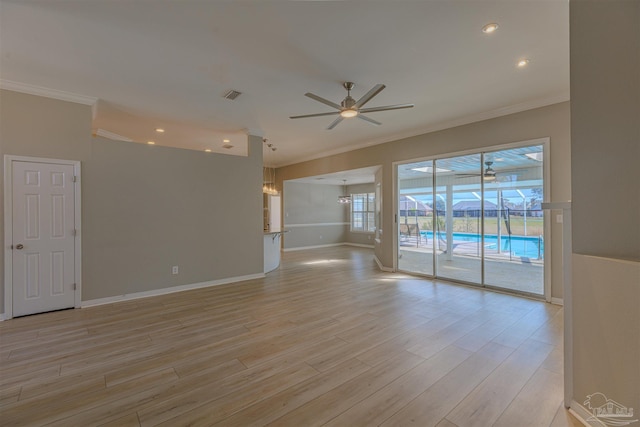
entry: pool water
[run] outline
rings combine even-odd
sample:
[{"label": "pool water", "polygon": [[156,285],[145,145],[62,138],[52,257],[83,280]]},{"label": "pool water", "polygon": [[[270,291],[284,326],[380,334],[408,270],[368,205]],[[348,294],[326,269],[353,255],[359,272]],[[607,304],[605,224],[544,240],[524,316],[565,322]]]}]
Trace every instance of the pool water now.
[{"label": "pool water", "polygon": [[[542,238],[537,236],[514,236],[502,235],[500,241],[500,245],[502,253],[507,253],[511,252],[512,256],[534,259],[539,259],[543,256],[544,248],[544,243]],[[480,234],[454,232],[453,237],[454,243],[469,242],[478,244],[481,240]],[[498,240],[497,235],[484,235],[485,251],[497,251]],[[425,237],[430,241],[433,237],[433,231],[421,231],[421,235]],[[446,241],[446,233],[439,231],[438,236],[441,241]]]}]

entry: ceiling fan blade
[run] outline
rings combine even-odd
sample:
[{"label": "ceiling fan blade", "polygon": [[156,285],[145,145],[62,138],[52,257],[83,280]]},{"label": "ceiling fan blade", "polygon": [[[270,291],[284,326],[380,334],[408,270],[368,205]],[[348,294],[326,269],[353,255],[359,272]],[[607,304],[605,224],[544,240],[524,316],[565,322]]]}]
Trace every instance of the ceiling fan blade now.
[{"label": "ceiling fan blade", "polygon": [[310,117],[319,117],[323,116],[336,115],[341,113],[338,111],[335,112],[319,113],[303,115],[294,116],[290,116],[290,119],[309,118]]},{"label": "ceiling fan blade", "polygon": [[402,109],[410,108],[414,107],[414,104],[396,104],[398,105],[393,105],[377,107],[367,108],[359,110],[362,113],[366,113],[384,111]]},{"label": "ceiling fan blade", "polygon": [[382,123],[368,117],[361,115],[363,114],[358,114],[356,117],[373,124],[376,125],[381,125]]},{"label": "ceiling fan blade", "polygon": [[340,116],[330,124],[326,129],[326,130],[330,130],[332,129],[340,123],[343,119],[343,118],[344,117]]},{"label": "ceiling fan blade", "polygon": [[336,109],[341,110],[341,106],[333,102],[309,92],[304,94],[306,95],[305,96],[332,107]]},{"label": "ceiling fan blade", "polygon": [[386,86],[382,84],[377,84],[368,92],[363,96],[354,104],[354,108],[358,109],[365,105],[368,102],[375,96],[385,88]]}]

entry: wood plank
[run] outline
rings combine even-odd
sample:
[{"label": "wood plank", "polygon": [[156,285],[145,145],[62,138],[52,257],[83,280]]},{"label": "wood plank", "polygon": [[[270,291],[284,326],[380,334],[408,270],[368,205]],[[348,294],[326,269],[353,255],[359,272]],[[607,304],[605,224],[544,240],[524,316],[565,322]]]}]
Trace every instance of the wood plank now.
[{"label": "wood plank", "polygon": [[516,425],[524,427],[534,427],[542,425],[550,425],[556,415],[557,411],[558,405],[562,403],[564,395],[563,390],[563,375],[540,367],[535,373],[511,403],[496,421],[494,425],[497,427],[510,427]]},{"label": "wood plank", "polygon": [[402,408],[457,366],[473,354],[470,352],[454,346],[450,346],[421,363],[365,399],[356,404],[327,423],[326,426],[378,425],[381,421],[385,420]]},{"label": "wood plank", "polygon": [[489,343],[484,347],[476,352],[446,375],[381,424],[383,426],[416,426],[427,427],[434,426],[442,419],[498,367],[514,350],[510,348],[494,343]]},{"label": "wood plank", "polygon": [[18,401],[22,388],[21,386],[14,386],[16,387],[4,388],[0,388],[0,407],[7,405],[12,404]]},{"label": "wood plank", "polygon": [[86,410],[97,407],[107,408],[117,414],[118,408],[110,405],[121,396],[137,396],[146,390],[150,389],[159,384],[165,384],[179,379],[172,368],[163,371],[156,372],[134,381],[120,384],[110,389],[105,389],[82,395],[78,398],[66,399],[65,394],[49,394],[22,401],[13,406],[3,410],[2,418],[3,426],[43,425],[47,424],[64,426],[77,425],[87,425],[74,423],[70,418],[79,414],[84,414]]},{"label": "wood plank", "polygon": [[553,346],[531,339],[525,342],[500,365],[453,410],[445,417],[456,424],[473,427],[490,425],[496,421],[544,360],[553,351]]},{"label": "wood plank", "polygon": [[116,420],[99,425],[98,427],[139,427],[140,425],[137,414],[133,413],[116,419]]},{"label": "wood plank", "polygon": [[205,417],[198,421],[204,425],[210,425],[217,419],[219,424],[229,427],[234,426],[240,427],[257,426],[262,426],[307,403],[370,369],[370,367],[355,359],[351,359],[333,368],[313,377],[270,397],[264,399],[240,411],[229,417],[220,419],[217,415]]},{"label": "wood plank", "polygon": [[[167,371],[152,372],[143,377],[115,385],[107,389],[108,404],[96,405],[84,405],[91,407],[83,411],[78,411],[69,416],[52,424],[62,427],[70,425],[90,425],[96,420],[102,420],[102,422],[111,422],[120,417],[134,413],[167,400],[210,385],[234,375],[235,361],[231,361],[211,367],[196,377],[189,380],[182,380],[178,378],[174,378],[170,381],[152,383],[140,388],[136,393],[124,393],[120,391],[129,384],[136,386],[141,382]],[[173,368],[168,368],[171,372],[175,375]]]},{"label": "wood plank", "polygon": [[63,376],[58,376],[39,380],[38,382],[32,382],[24,385],[20,394],[20,400],[22,401],[49,394],[64,394],[65,398],[73,398],[73,396],[81,396],[85,394],[105,388],[105,380],[104,376],[82,373],[82,374]]},{"label": "wood plank", "polygon": [[196,393],[185,393],[177,399],[172,399],[170,405],[162,404],[160,408],[156,407],[149,410],[140,411],[139,415],[142,426],[153,426],[157,425],[170,426],[182,425],[199,426],[209,426],[214,422],[225,418],[261,400],[317,375],[317,371],[305,364],[298,364],[277,373],[262,381],[252,381],[234,389],[227,393],[220,393],[219,389],[214,385],[208,389],[200,390]]},{"label": "wood plank", "polygon": [[424,360],[418,356],[406,352],[386,361],[309,402],[268,424],[270,426],[304,426],[309,427],[322,425],[351,407],[410,370]]}]

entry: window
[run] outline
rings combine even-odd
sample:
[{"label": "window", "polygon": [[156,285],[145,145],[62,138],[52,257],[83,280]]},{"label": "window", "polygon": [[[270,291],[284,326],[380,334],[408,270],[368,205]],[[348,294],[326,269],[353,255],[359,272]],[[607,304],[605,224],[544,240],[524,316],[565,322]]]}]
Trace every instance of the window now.
[{"label": "window", "polygon": [[364,193],[360,194],[351,194],[352,201],[351,206],[351,231],[360,232],[375,232],[376,227],[375,222],[375,193]]}]

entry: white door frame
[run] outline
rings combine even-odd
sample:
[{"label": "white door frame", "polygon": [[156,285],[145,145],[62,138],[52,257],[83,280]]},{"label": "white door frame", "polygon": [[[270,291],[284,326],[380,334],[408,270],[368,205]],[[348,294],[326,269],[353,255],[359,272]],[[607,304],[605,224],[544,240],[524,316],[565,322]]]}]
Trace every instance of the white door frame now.
[{"label": "white door frame", "polygon": [[74,294],[74,305],[76,309],[81,307],[82,280],[81,271],[81,187],[81,165],[80,161],[5,155],[4,160],[4,263],[5,270],[4,281],[4,319],[11,319],[13,315],[13,293],[12,248],[13,240],[12,171],[12,162],[17,161],[24,162],[69,165],[73,166],[76,179],[74,187],[74,208],[75,228],[76,232],[74,238],[74,274],[76,287]]}]

